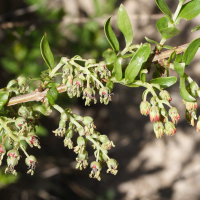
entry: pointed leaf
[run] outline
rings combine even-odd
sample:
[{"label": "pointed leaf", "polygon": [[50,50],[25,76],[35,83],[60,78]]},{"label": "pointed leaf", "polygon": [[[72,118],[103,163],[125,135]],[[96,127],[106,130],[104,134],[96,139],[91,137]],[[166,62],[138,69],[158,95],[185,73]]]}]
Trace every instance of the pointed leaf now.
[{"label": "pointed leaf", "polygon": [[173,76],[169,77],[162,77],[150,80],[149,83],[159,84],[162,89],[168,88],[169,87],[176,83],[177,79],[177,77]]},{"label": "pointed leaf", "polygon": [[0,92],[0,108],[1,110],[6,103],[7,103],[9,95],[9,92],[3,91],[5,92]]},{"label": "pointed leaf", "polygon": [[160,33],[162,37],[162,38],[167,39],[168,39],[178,34],[179,34],[179,30],[175,27],[174,26],[170,27],[168,27],[169,21],[170,20],[166,17],[162,17],[164,18],[159,19],[156,25],[158,30]]},{"label": "pointed leaf", "polygon": [[157,45],[159,44],[159,43],[146,37],[145,36],[146,41],[150,42],[148,43],[153,43]]},{"label": "pointed leaf", "polygon": [[47,37],[46,33],[45,33],[41,41],[40,45],[40,49],[42,56],[44,60],[48,66],[50,70],[54,67],[54,58],[48,43]]},{"label": "pointed leaf", "polygon": [[151,50],[150,46],[149,44],[145,44],[138,48],[138,49],[135,54],[130,61],[128,66],[127,67],[125,71],[125,79],[129,81],[127,82],[133,82],[140,71],[142,67],[142,66],[147,60],[150,54]]},{"label": "pointed leaf", "polygon": [[195,98],[190,95],[186,89],[185,84],[185,78],[184,77],[180,77],[180,94],[183,99],[188,102],[194,102],[197,100]]},{"label": "pointed leaf", "polygon": [[182,62],[182,56],[183,55],[179,54],[177,56],[176,54],[175,62],[179,63]]},{"label": "pointed leaf", "polygon": [[115,77],[117,81],[120,81],[122,78],[122,60],[124,60],[120,57],[115,61],[114,66]]},{"label": "pointed leaf", "polygon": [[155,0],[159,8],[170,20],[171,22],[172,20],[172,14],[169,8],[164,0]]},{"label": "pointed leaf", "polygon": [[116,54],[114,53],[112,49],[108,48],[110,49],[108,49],[104,52],[102,56],[104,57],[106,62],[108,65],[114,63],[117,58]]},{"label": "pointed leaf", "polygon": [[175,24],[178,24],[181,19],[183,18],[187,20],[191,20],[192,19],[198,15],[200,14],[200,1],[198,0],[193,0],[191,1],[190,1],[182,6],[182,7],[179,13],[175,22]]},{"label": "pointed leaf", "polygon": [[133,35],[132,26],[128,15],[123,5],[121,3],[119,10],[118,9],[117,20],[117,25],[119,29],[123,34],[125,38],[126,43],[126,47],[129,47],[131,44],[133,40]]},{"label": "pointed leaf", "polygon": [[169,63],[175,58],[176,54],[175,50],[174,53],[173,51],[168,60],[168,64]]},{"label": "pointed leaf", "polygon": [[106,21],[104,25],[104,31],[107,39],[115,53],[117,54],[119,50],[119,43],[116,37],[114,32],[113,31],[110,23],[111,17],[109,17]]},{"label": "pointed leaf", "polygon": [[163,45],[162,49],[163,48],[166,49],[170,49],[171,50],[176,48],[177,47],[173,47],[168,45]]},{"label": "pointed leaf", "polygon": [[46,96],[50,104],[50,105],[54,105],[58,95],[58,91],[57,91],[56,87],[52,87],[47,91],[47,95]]},{"label": "pointed leaf", "polygon": [[186,64],[186,66],[188,66],[194,57],[200,45],[200,38],[198,38],[196,39],[190,43],[186,50],[185,51],[182,58],[182,62]]},{"label": "pointed leaf", "polygon": [[184,76],[185,64],[186,63],[180,63],[174,62],[174,69],[180,77],[183,77]]},{"label": "pointed leaf", "polygon": [[200,25],[197,26],[190,31],[192,32],[200,30]]}]

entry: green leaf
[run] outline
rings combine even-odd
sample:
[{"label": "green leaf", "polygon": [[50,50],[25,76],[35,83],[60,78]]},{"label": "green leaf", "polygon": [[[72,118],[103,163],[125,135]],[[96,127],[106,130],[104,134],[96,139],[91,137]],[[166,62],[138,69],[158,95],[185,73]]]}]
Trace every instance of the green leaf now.
[{"label": "green leaf", "polygon": [[150,46],[149,44],[145,44],[138,48],[138,49],[135,54],[130,61],[125,71],[125,79],[128,80],[129,83],[134,81],[136,77],[140,71],[142,67],[142,66],[147,60],[150,54],[151,50]]},{"label": "green leaf", "polygon": [[41,105],[37,106],[34,110],[39,112],[46,116],[49,116],[51,114],[52,110],[47,108],[45,105]]},{"label": "green leaf", "polygon": [[164,0],[155,0],[157,5],[162,12],[169,18],[171,22],[173,22],[172,18],[172,14],[169,8]]},{"label": "green leaf", "polygon": [[179,54],[177,56],[176,54],[175,62],[179,63],[182,62],[182,56],[183,55]]},{"label": "green leaf", "polygon": [[104,31],[107,39],[115,53],[117,54],[119,50],[119,43],[116,37],[114,32],[113,31],[110,23],[111,17],[109,17],[106,21],[104,25]]},{"label": "green leaf", "polygon": [[41,41],[40,45],[40,49],[42,56],[44,60],[48,66],[50,70],[53,69],[54,65],[54,58],[48,43],[47,37],[46,33],[45,33]]},{"label": "green leaf", "polygon": [[9,92],[3,91],[5,92],[0,92],[0,108],[1,110],[6,103],[7,103],[9,95]]},{"label": "green leaf", "polygon": [[192,32],[200,30],[200,25],[197,26],[190,31]]},{"label": "green leaf", "polygon": [[54,105],[58,95],[58,91],[57,91],[56,87],[52,87],[47,91],[47,95],[46,96],[50,104],[50,105]]},{"label": "green leaf", "polygon": [[162,38],[167,39],[168,39],[178,34],[179,34],[179,30],[175,27],[173,26],[169,27],[169,19],[166,17],[162,17],[164,18],[159,19],[156,25],[158,30],[160,33],[162,37]]},{"label": "green leaf", "polygon": [[113,50],[109,48],[110,49],[108,49],[104,52],[102,56],[105,58],[106,64],[109,64],[107,65],[114,63],[117,58],[116,53],[115,55],[115,51],[114,53]]},{"label": "green leaf", "polygon": [[174,62],[174,69],[180,77],[183,77],[184,76],[185,64],[186,63],[182,63]]},{"label": "green leaf", "polygon": [[121,57],[117,58],[117,59],[114,64],[114,68],[115,76],[116,80],[119,81],[122,79],[122,59],[123,61],[122,57]]},{"label": "green leaf", "polygon": [[190,43],[186,50],[185,51],[182,58],[182,62],[186,64],[186,66],[188,66],[194,57],[200,45],[200,38],[198,38],[196,39]]},{"label": "green leaf", "polygon": [[51,82],[49,84],[48,82],[47,88],[56,87],[58,87],[62,84]]},{"label": "green leaf", "polygon": [[162,49],[163,48],[166,49],[170,49],[171,50],[176,48],[177,47],[173,47],[168,45],[163,45]]},{"label": "green leaf", "polygon": [[169,87],[176,83],[177,79],[177,77],[173,76],[169,77],[162,77],[150,80],[149,83],[152,83],[159,84],[162,89],[168,88]]},{"label": "green leaf", "polygon": [[175,50],[174,53],[173,51],[168,60],[168,64],[169,63],[175,58],[176,54]]},{"label": "green leaf", "polygon": [[106,88],[107,86],[110,90],[110,93],[113,89],[113,85],[114,86],[113,82],[110,80],[106,83]]},{"label": "green leaf", "polygon": [[175,24],[178,24],[180,20],[184,18],[184,19],[189,20],[193,19],[195,17],[200,14],[200,1],[198,0],[193,0],[191,1],[190,1],[182,6],[181,10],[180,11],[175,22]]},{"label": "green leaf", "polygon": [[123,5],[121,4],[118,11],[117,18],[117,25],[119,29],[123,34],[125,38],[126,44],[126,48],[130,46],[133,40],[133,35],[132,26],[128,15]]},{"label": "green leaf", "polygon": [[123,55],[122,58],[127,58],[131,57],[136,53],[134,52],[132,53]]},{"label": "green leaf", "polygon": [[186,89],[185,84],[185,78],[184,77],[180,77],[180,94],[183,99],[188,102],[194,102],[197,100],[195,98],[190,95]]},{"label": "green leaf", "polygon": [[145,36],[145,40],[149,42],[149,43],[153,43],[157,45],[159,44],[159,43],[146,37]]}]

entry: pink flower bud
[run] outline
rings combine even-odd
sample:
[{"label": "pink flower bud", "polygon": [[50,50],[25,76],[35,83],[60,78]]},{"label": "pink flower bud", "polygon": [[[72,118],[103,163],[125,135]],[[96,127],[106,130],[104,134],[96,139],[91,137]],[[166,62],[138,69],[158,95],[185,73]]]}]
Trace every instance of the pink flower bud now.
[{"label": "pink flower bud", "polygon": [[174,124],[173,123],[169,121],[170,122],[166,122],[165,125],[165,131],[166,135],[171,136],[172,136],[176,133],[176,129]]},{"label": "pink flower bud", "polygon": [[142,101],[140,105],[140,111],[142,115],[148,115],[150,111],[151,106],[149,102],[147,101]]},{"label": "pink flower bud", "polygon": [[160,112],[158,107],[156,106],[152,106],[150,109],[150,120],[151,122],[155,121],[159,121],[160,119]]},{"label": "pink flower bud", "polygon": [[191,111],[186,110],[185,115],[186,118],[189,124],[191,124],[193,127],[195,124],[195,120],[197,120],[196,114],[196,110],[189,110]]},{"label": "pink flower bud", "polygon": [[184,103],[186,106],[186,110],[190,111],[191,110],[196,110],[197,108],[197,102],[184,102]]},{"label": "pink flower bud", "polygon": [[162,123],[163,122],[155,122],[153,125],[154,131],[157,138],[161,138],[164,134],[164,127]]},{"label": "pink flower bud", "polygon": [[170,102],[172,99],[170,96],[169,92],[165,90],[162,90],[159,95],[159,96],[162,100],[166,100]]},{"label": "pink flower bud", "polygon": [[169,111],[169,116],[170,116],[173,123],[176,124],[177,124],[177,123],[180,118],[180,116],[177,109],[174,107],[172,107]]}]

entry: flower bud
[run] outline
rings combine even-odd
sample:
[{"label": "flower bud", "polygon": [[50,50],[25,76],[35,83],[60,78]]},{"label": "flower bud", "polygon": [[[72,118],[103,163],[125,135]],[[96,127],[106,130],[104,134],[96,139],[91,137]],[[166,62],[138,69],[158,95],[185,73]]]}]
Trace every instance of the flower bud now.
[{"label": "flower bud", "polygon": [[162,90],[159,95],[159,96],[162,100],[166,100],[170,102],[172,99],[170,96],[169,92],[165,90]]},{"label": "flower bud", "polygon": [[170,122],[166,122],[165,125],[165,134],[169,136],[173,136],[176,132],[176,129],[174,124],[173,123],[169,121]]},{"label": "flower bud", "polygon": [[189,110],[191,111],[186,110],[185,115],[186,118],[189,124],[193,126],[195,125],[195,120],[197,120],[196,114],[196,110]]},{"label": "flower bud", "polygon": [[33,132],[28,133],[28,136],[26,137],[26,141],[32,148],[34,146],[39,148],[40,149],[41,148],[39,144],[39,142],[37,138],[37,134],[36,136]]},{"label": "flower bud", "polygon": [[154,131],[157,138],[161,138],[164,134],[164,127],[162,123],[163,122],[155,122],[153,125]]},{"label": "flower bud", "polygon": [[92,169],[92,170],[89,176],[91,178],[95,178],[100,181],[101,179],[100,170],[101,172],[102,167],[100,163],[95,161],[93,161],[90,165],[90,166]]},{"label": "flower bud", "polygon": [[197,102],[185,102],[184,100],[184,104],[186,105],[186,110],[190,111],[191,110],[196,110],[197,108]]},{"label": "flower bud", "polygon": [[23,117],[18,117],[15,122],[15,125],[19,130],[21,127],[26,121]]},{"label": "flower bud", "polygon": [[18,109],[18,114],[23,117],[27,117],[29,114],[29,112],[27,108],[28,107],[22,106]]},{"label": "flower bud", "polygon": [[142,101],[140,104],[140,111],[142,115],[146,115],[147,116],[149,114],[151,106],[149,102],[147,101]]},{"label": "flower bud", "polygon": [[180,116],[178,112],[177,108],[173,107],[171,108],[170,108],[169,112],[169,116],[170,116],[173,123],[176,124],[177,124],[177,123],[180,118]]},{"label": "flower bud", "polygon": [[36,164],[36,160],[37,161],[35,157],[32,155],[31,155],[25,159],[25,162],[27,166],[29,166],[30,169],[29,169],[27,173],[31,173],[32,176],[34,173],[35,168]]},{"label": "flower bud", "polygon": [[116,175],[118,171],[117,169],[118,165],[117,161],[114,159],[109,159],[107,162],[108,169],[107,172],[108,174],[110,171],[111,174]]},{"label": "flower bud", "polygon": [[83,87],[84,84],[82,79],[78,78],[75,78],[73,81],[73,85],[76,85],[78,87]]},{"label": "flower bud", "polygon": [[71,66],[69,63],[66,63],[63,67],[62,69],[63,73],[67,75],[72,74],[73,70],[72,64]]},{"label": "flower bud", "polygon": [[158,107],[156,106],[152,106],[150,109],[150,120],[151,122],[155,121],[159,121],[160,117],[160,112]]},{"label": "flower bud", "polygon": [[17,79],[18,84],[20,87],[26,84],[27,79],[25,77],[21,76],[20,75]]},{"label": "flower bud", "polygon": [[13,149],[7,152],[7,163],[8,167],[6,168],[5,173],[6,173],[8,172],[14,174],[12,175],[17,175],[16,169],[15,171],[14,168],[18,163],[18,161],[20,158],[18,150],[14,149]]},{"label": "flower bud", "polygon": [[77,139],[77,145],[78,146],[74,147],[74,152],[77,153],[81,153],[82,154],[85,149],[86,143],[85,139],[81,136],[80,135]]},{"label": "flower bud", "polygon": [[76,166],[76,170],[77,169],[79,168],[81,171],[84,167],[84,169],[87,167],[88,163],[87,161],[88,157],[88,152],[84,150],[82,153],[78,154],[78,158],[77,156],[76,161],[78,162]]}]

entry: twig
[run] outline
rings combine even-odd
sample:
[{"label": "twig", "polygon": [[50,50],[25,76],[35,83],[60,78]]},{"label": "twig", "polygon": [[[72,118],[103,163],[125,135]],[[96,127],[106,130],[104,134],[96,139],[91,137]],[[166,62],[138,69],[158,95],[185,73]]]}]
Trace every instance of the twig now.
[{"label": "twig", "polygon": [[[42,92],[40,92],[36,89],[35,91],[30,93],[14,97],[13,97],[8,101],[7,106],[10,106],[25,102],[34,101],[40,101],[46,96],[48,89]],[[161,53],[159,55],[155,55],[155,56],[152,61],[153,62],[155,62],[162,59],[169,57],[171,54],[171,53],[175,51],[177,55],[185,51],[189,44],[189,43],[186,44],[182,45],[177,47],[176,49],[172,50],[168,50]],[[62,85],[58,87],[57,88],[58,92],[61,93],[66,91],[65,86],[66,85]]]}]

